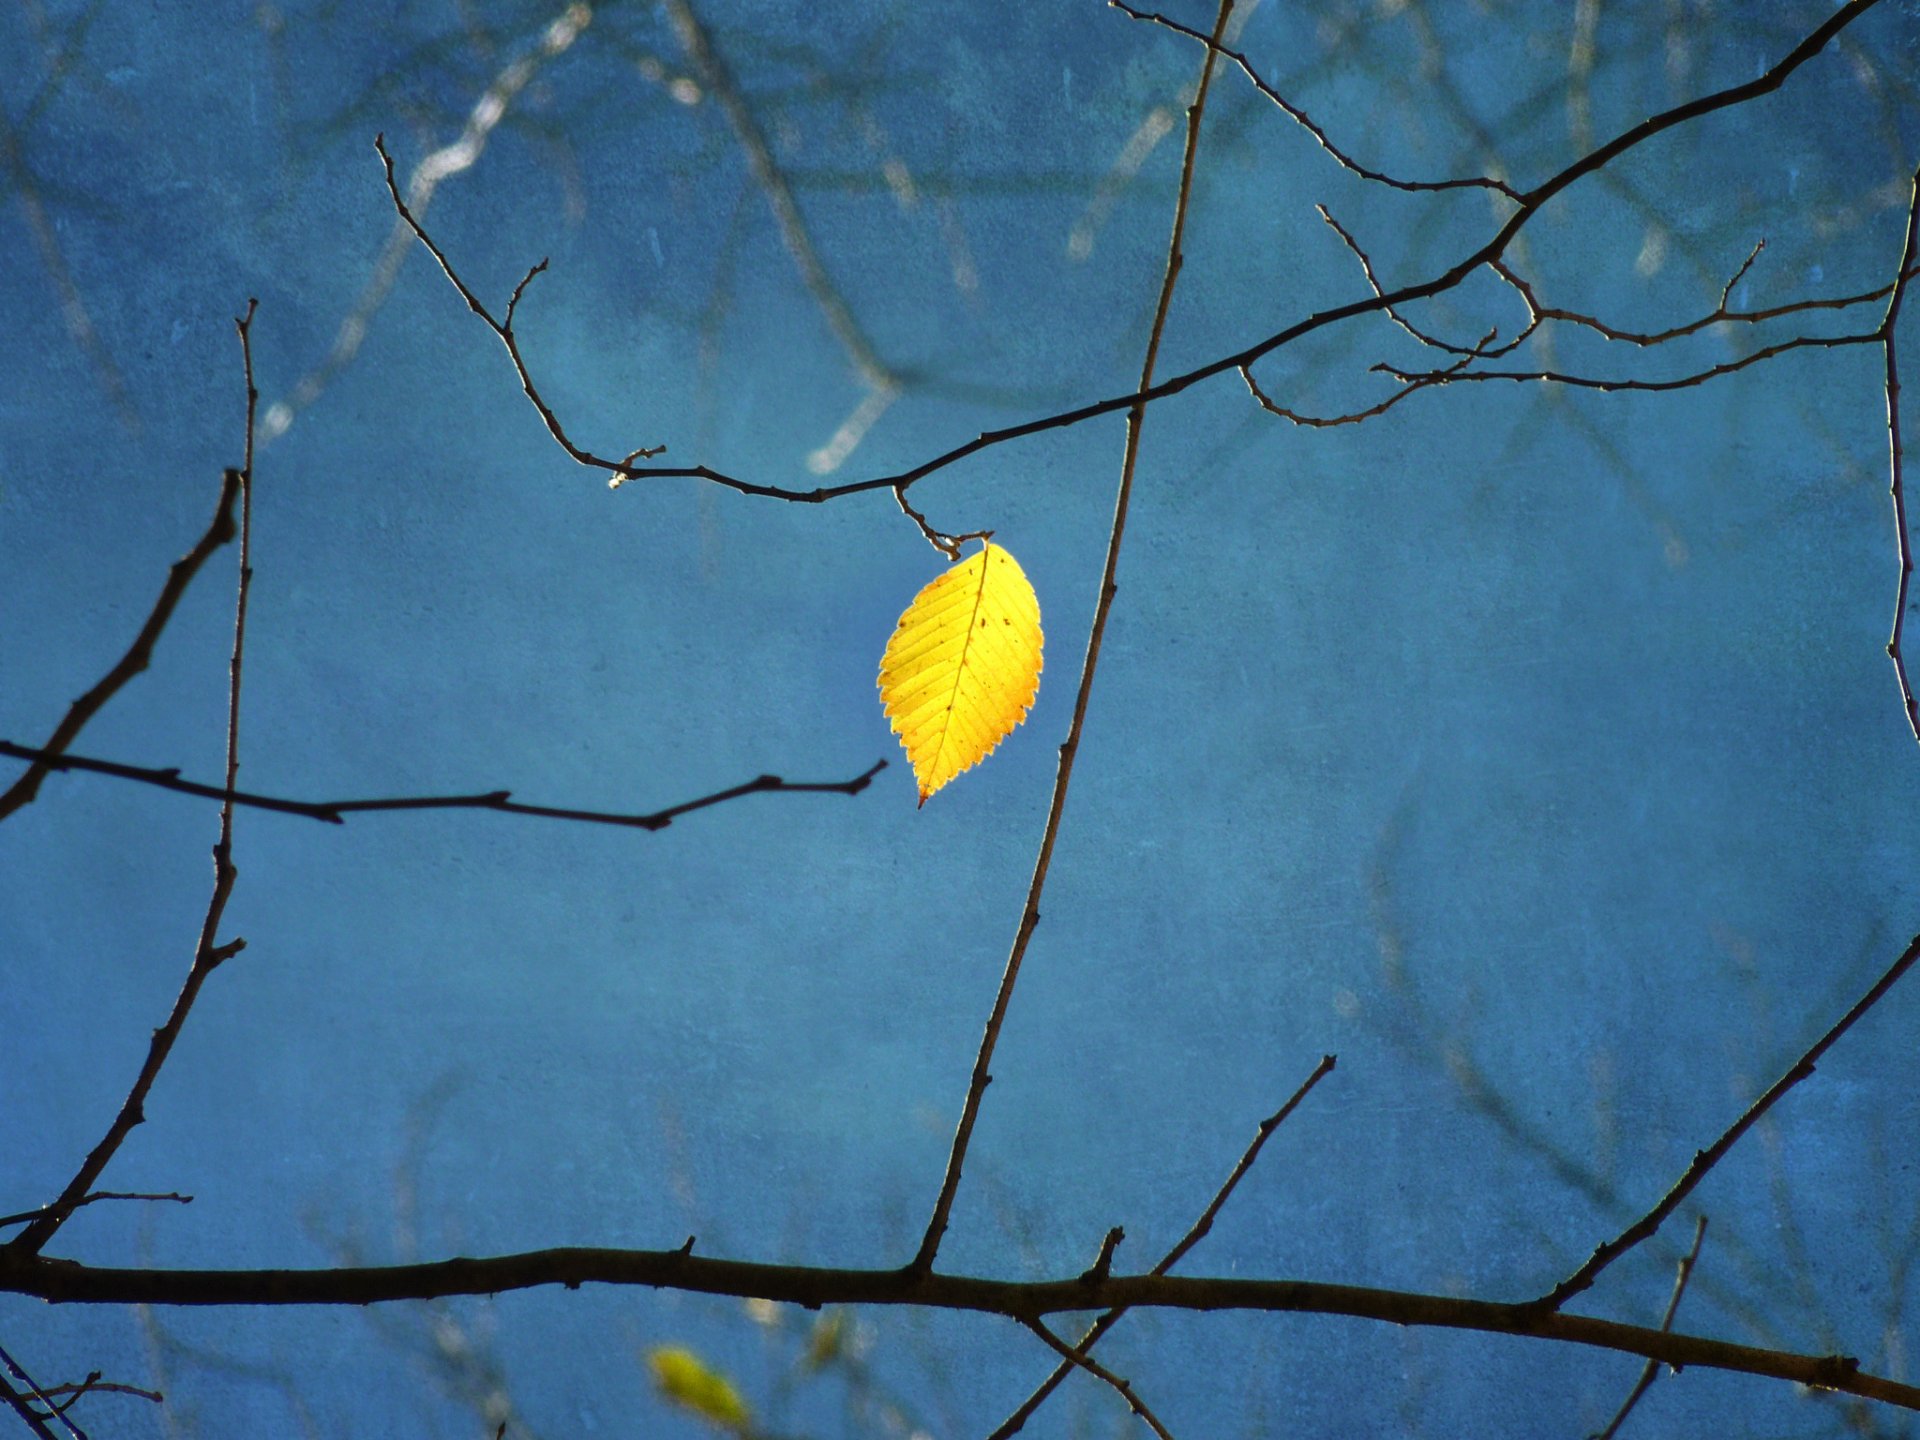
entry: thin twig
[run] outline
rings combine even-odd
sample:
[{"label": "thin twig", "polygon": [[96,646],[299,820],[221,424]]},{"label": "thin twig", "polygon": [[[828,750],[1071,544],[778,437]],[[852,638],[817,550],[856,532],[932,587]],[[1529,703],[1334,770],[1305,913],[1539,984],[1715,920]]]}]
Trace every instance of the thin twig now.
[{"label": "thin twig", "polygon": [[164,1394],[155,1390],[123,1383],[103,1381],[98,1371],[90,1373],[84,1381],[77,1384],[65,1384],[45,1387],[42,1392],[47,1397],[66,1396],[71,1397],[56,1408],[62,1411],[69,1410],[76,1401],[85,1395],[106,1393],[130,1395],[154,1403],[164,1403]]},{"label": "thin twig", "polygon": [[[996,997],[981,1040],[939,1193],[917,1253],[907,1267],[908,1274],[928,1275],[946,1229],[981,1100],[989,1081],[992,1056],[1029,941],[1040,920],[1039,907],[1059,829],[1108,618],[1117,589],[1115,577],[1126,524],[1146,405],[1141,401],[1130,408],[1119,483],[1101,583],[1067,737],[1060,748],[1049,810],[1024,905]],[[1215,53],[1208,49],[1193,103],[1188,107],[1185,146],[1163,277],[1142,365],[1140,390],[1151,386],[1160,343],[1183,258],[1182,246],[1200,131],[1214,69]],[[1217,41],[1225,26],[1235,0],[1221,0],[1212,34]]]},{"label": "thin twig", "polygon": [[[1671,1331],[1678,1307],[1686,1290],[1699,1254],[1708,1219],[1703,1215],[1698,1217],[1691,1246],[1678,1265],[1674,1286],[1660,1326],[1662,1332]],[[1593,1436],[1590,1440],[1612,1440],[1641,1398],[1653,1384],[1659,1372],[1658,1362],[1648,1360],[1635,1385],[1604,1429]]]},{"label": "thin twig", "polygon": [[[570,3],[542,27],[537,45],[499,69],[469,110],[464,124],[455,139],[424,156],[411,172],[406,190],[414,213],[424,215],[442,182],[473,167],[484,153],[493,132],[541,68],[568,50],[593,18],[590,4]],[[299,412],[316,401],[331,381],[356,358],[373,320],[388,297],[414,244],[414,232],[398,217],[354,305],[341,320],[328,353],[281,398],[268,405],[262,419],[260,441],[264,446],[285,433]]]},{"label": "thin twig", "polygon": [[[45,1425],[46,1420],[57,1420],[68,1433],[70,1440],[89,1440],[84,1432],[50,1399],[12,1355],[0,1346],[0,1362],[16,1383],[26,1386],[26,1394],[22,1395],[4,1382],[0,1382],[0,1388],[7,1402],[37,1435],[53,1440],[52,1433]],[[45,1415],[33,1409],[31,1400],[38,1400],[45,1409]]]},{"label": "thin twig", "polygon": [[[1497,331],[1490,331],[1475,348],[1462,352],[1462,358],[1444,369],[1405,381],[1401,387],[1384,400],[1364,409],[1329,417],[1317,417],[1294,411],[1275,402],[1256,381],[1250,367],[1242,367],[1241,374],[1253,398],[1266,410],[1299,426],[1318,428],[1329,428],[1360,423],[1383,414],[1421,389],[1441,384],[1465,371],[1474,361],[1489,353],[1487,349],[1497,336]],[[1454,347],[1434,342],[1437,348],[1453,349]]]},{"label": "thin twig", "polygon": [[[1289,1117],[1315,1087],[1337,1064],[1335,1055],[1324,1055],[1314,1070],[1279,1109],[1260,1123],[1250,1144],[1194,1224],[1148,1273],[1156,1276],[1165,1275],[1210,1232],[1215,1218],[1257,1159],[1269,1137]],[[1062,1362],[991,1435],[988,1440],[1006,1440],[1020,1430],[1035,1411],[1071,1373],[1072,1365]],[[1076,1353],[1086,1354],[1126,1313],[1124,1308],[1114,1308],[1100,1315],[1089,1327],[1075,1347]]]},{"label": "thin twig", "polygon": [[[1384,301],[1387,293],[1380,283],[1373,268],[1370,256],[1324,204],[1316,204],[1315,208],[1325,224],[1333,230],[1360,265],[1370,290]],[[1447,342],[1420,329],[1402,315],[1396,307],[1388,305],[1385,313],[1404,332],[1424,346],[1461,356],[1470,356],[1480,353],[1481,347],[1468,348]],[[1516,339],[1508,348],[1518,344]]]},{"label": "thin twig", "polygon": [[67,1303],[221,1306],[352,1305],[490,1294],[542,1286],[619,1285],[768,1300],[805,1306],[880,1305],[956,1310],[1021,1319],[1102,1308],[1317,1314],[1538,1339],[1651,1358],[1670,1366],[1696,1366],[1773,1378],[1920,1410],[1920,1387],[1864,1372],[1855,1357],[1774,1350],[1513,1303],[1286,1279],[1117,1275],[1090,1286],[1076,1273],[1033,1283],[938,1273],[918,1277],[900,1268],[856,1270],[724,1260],[672,1250],[644,1251],[576,1247],[406,1264],[302,1269],[206,1270],[99,1267],[0,1247],[0,1291]]},{"label": "thin twig", "polygon": [[[75,701],[40,750],[43,755],[56,755],[64,751],[90,720],[124,685],[149,666],[154,645],[169,621],[180,598],[207,558],[236,535],[233,506],[240,493],[239,471],[226,470],[212,520],[188,552],[173,563],[159,595],[128,650],[87,692]],[[34,764],[0,795],[0,821],[34,800],[51,765],[43,759]]]},{"label": "thin twig", "polygon": [[1373,372],[1387,374],[1404,383],[1425,387],[1471,382],[1493,381],[1549,384],[1607,392],[1643,392],[1662,393],[1695,387],[1739,372],[1786,353],[1804,349],[1837,349],[1857,345],[1881,343],[1878,333],[1837,336],[1799,336],[1762,347],[1736,360],[1719,363],[1681,376],[1662,379],[1599,377],[1549,370],[1524,371],[1474,370],[1456,366],[1437,371],[1412,371],[1384,362],[1370,367]]},{"label": "thin twig", "polygon": [[1536,1310],[1557,1311],[1570,1299],[1589,1288],[1609,1265],[1653,1234],[1739,1140],[1786,1093],[1814,1073],[1816,1065],[1825,1052],[1882,999],[1920,957],[1920,936],[1916,936],[1888,969],[1845,1015],[1823,1034],[1709,1147],[1696,1153],[1689,1167],[1658,1204],[1616,1237],[1601,1244],[1578,1270],[1530,1306]]},{"label": "thin twig", "polygon": [[1105,1383],[1121,1396],[1134,1414],[1138,1416],[1163,1440],[1175,1440],[1167,1428],[1132,1388],[1129,1382],[1083,1353],[1070,1347],[1039,1319],[1031,1318],[1023,1321],[1027,1328],[1063,1357],[1063,1364],[1082,1369]]},{"label": "thin twig", "polygon": [[54,756],[0,739],[0,756],[37,761],[44,756],[50,770],[85,771],[134,781],[170,791],[340,825],[349,814],[448,809],[473,809],[658,831],[667,827],[679,816],[754,793],[860,793],[888,763],[883,759],[853,779],[834,782],[791,782],[766,773],[750,781],[650,813],[640,814],[533,805],[512,800],[510,790],[461,794],[318,801],[306,801],[223,788],[180,778],[177,768],[148,768],[70,754]]},{"label": "thin twig", "polygon": [[[120,1192],[94,1191],[83,1196],[72,1208],[76,1209],[102,1201],[140,1201],[192,1203],[194,1197],[176,1192],[155,1193],[147,1192]],[[0,1228],[27,1223],[45,1214],[52,1207],[44,1206],[33,1210],[0,1217]]]},{"label": "thin twig", "polygon": [[1361,165],[1336,146],[1304,110],[1286,99],[1259,75],[1243,54],[1220,43],[1218,39],[1161,14],[1139,10],[1121,0],[1107,0],[1110,6],[1139,21],[1149,22],[1203,43],[1214,53],[1234,62],[1257,89],[1311,135],[1321,148],[1343,168],[1360,178],[1404,191],[1425,192],[1470,188],[1489,189],[1516,201],[1523,197],[1508,184],[1498,179],[1478,176],[1436,181],[1405,181]]},{"label": "thin twig", "polygon": [[1877,333],[1884,353],[1890,485],[1897,540],[1899,567],[1895,611],[1887,652],[1893,662],[1911,734],[1920,742],[1920,712],[1906,670],[1902,641],[1909,583],[1913,567],[1904,498],[1902,436],[1899,413],[1900,380],[1898,375],[1895,329],[1915,254],[1917,226],[1920,222],[1920,171],[1915,171],[1902,252],[1884,318]]},{"label": "thin twig", "polygon": [[863,384],[871,391],[888,392],[900,389],[901,379],[882,359],[818,254],[791,185],[724,58],[718,52],[707,28],[685,0],[665,0],[667,19],[704,87],[714,95],[724,113],[802,281]]},{"label": "thin twig", "polygon": [[[110,1126],[54,1202],[5,1246],[7,1250],[31,1255],[42,1249],[82,1202],[129,1133],[145,1119],[144,1103],[166,1060],[207,977],[246,945],[243,939],[218,942],[218,933],[237,875],[232,859],[234,801],[222,801],[218,839],[213,849],[215,880],[186,980],[165,1022],[153,1032],[145,1061]],[[225,791],[234,791],[238,770],[238,731],[247,605],[251,582],[251,511],[255,418],[258,395],[252,367],[250,327],[258,302],[250,298],[245,315],[235,321],[241,348],[245,386],[245,435],[243,468],[227,473],[240,492],[239,559],[233,646],[230,657],[226,718]]]}]

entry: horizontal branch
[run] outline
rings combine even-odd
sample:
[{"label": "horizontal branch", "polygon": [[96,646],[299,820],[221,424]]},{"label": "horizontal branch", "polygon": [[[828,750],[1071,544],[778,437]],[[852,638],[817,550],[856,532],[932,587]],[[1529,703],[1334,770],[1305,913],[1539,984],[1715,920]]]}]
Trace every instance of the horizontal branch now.
[{"label": "horizontal branch", "polygon": [[1547,1340],[1637,1355],[1676,1368],[1690,1365],[1775,1378],[1920,1411],[1920,1388],[1864,1372],[1853,1357],[1777,1351],[1518,1304],[1306,1281],[1134,1275],[1019,1282],[899,1269],[867,1270],[768,1264],[700,1257],[683,1249],[652,1251],[567,1247],[496,1256],[410,1264],[319,1269],[190,1270],[106,1268],[0,1249],[0,1291],[60,1302],[165,1305],[353,1305],[497,1293],[550,1285],[610,1284],[769,1300],[816,1308],[828,1305],[905,1305],[1000,1315],[1023,1321],[1053,1314],[1111,1307],[1316,1314]]},{"label": "horizontal branch", "polygon": [[148,768],[81,756],[43,751],[0,740],[0,756],[29,760],[52,770],[96,773],[135,781],[175,792],[342,825],[349,814],[448,809],[473,809],[658,831],[681,815],[755,793],[836,793],[852,795],[864,790],[888,762],[882,759],[859,776],[838,782],[790,782],[769,773],[738,785],[650,813],[636,814],[533,805],[511,800],[512,791],[500,790],[471,794],[358,799],[331,801],[303,801],[220,787],[182,779],[177,768]]},{"label": "horizontal branch", "polygon": [[1882,343],[1878,332],[1860,335],[1823,336],[1799,336],[1759,348],[1737,360],[1721,362],[1681,376],[1659,379],[1595,377],[1549,370],[1524,371],[1474,370],[1457,365],[1442,370],[1414,371],[1382,362],[1371,367],[1374,372],[1386,374],[1414,389],[1467,382],[1496,381],[1551,384],[1609,392],[1665,392],[1691,388],[1738,372],[1791,351],[1806,349],[1832,349]]},{"label": "horizontal branch", "polygon": [[[123,1192],[93,1191],[84,1195],[69,1208],[76,1209],[103,1201],[133,1201],[191,1203],[195,1197],[177,1192]],[[0,1228],[31,1223],[54,1209],[51,1205],[0,1217]]]}]

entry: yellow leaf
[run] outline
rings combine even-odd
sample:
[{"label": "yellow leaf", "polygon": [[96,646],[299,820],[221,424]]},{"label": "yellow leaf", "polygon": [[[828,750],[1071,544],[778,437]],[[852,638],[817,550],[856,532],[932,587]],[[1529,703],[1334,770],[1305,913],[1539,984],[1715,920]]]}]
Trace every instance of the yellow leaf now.
[{"label": "yellow leaf", "polygon": [[664,1397],[692,1411],[709,1422],[730,1428],[743,1429],[751,1423],[750,1411],[736,1389],[725,1377],[705,1364],[692,1350],[681,1346],[658,1346],[648,1350],[647,1359],[657,1388]]},{"label": "yellow leaf", "polygon": [[1025,717],[1038,691],[1043,641],[1037,595],[1009,552],[990,543],[925,586],[901,617],[883,655],[878,682],[883,707],[915,770],[921,805],[946,783],[984,758]]}]

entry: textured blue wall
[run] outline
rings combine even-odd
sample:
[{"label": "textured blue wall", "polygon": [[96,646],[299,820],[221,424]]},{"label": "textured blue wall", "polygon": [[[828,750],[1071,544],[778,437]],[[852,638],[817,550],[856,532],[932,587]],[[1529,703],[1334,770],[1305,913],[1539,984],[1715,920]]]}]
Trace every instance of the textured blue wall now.
[{"label": "textured blue wall", "polygon": [[[1252,1131],[1326,1050],[1341,1059],[1185,1268],[1526,1298],[1649,1203],[1920,927],[1920,763],[1884,652],[1895,577],[1877,349],[1805,352],[1672,396],[1454,385],[1355,428],[1301,431],[1257,410],[1231,375],[1152,408],[1111,628],[1041,925],[1008,1021],[943,1264],[1012,1277],[1074,1272],[1123,1223],[1122,1268],[1145,1268],[1197,1213]],[[919,1236],[1031,866],[1094,600],[1123,439],[1115,418],[988,450],[911,492],[943,530],[994,529],[1039,589],[1049,663],[1027,726],[922,810],[873,693],[878,654],[900,609],[941,563],[884,492],[804,508],[671,479],[609,490],[550,444],[498,345],[416,247],[345,365],[259,454],[241,784],[308,798],[506,788],[535,803],[649,810],[765,772],[832,780],[896,760],[865,795],[745,798],[650,835],[472,813],[361,817],[342,828],[243,812],[229,926],[250,948],[214,978],[109,1185],[194,1193],[192,1207],[92,1207],[54,1248],[98,1263],[277,1264],[601,1242],[845,1265],[901,1262]],[[395,226],[371,140],[384,129],[405,179],[561,12],[553,5],[392,0],[377,6],[36,6],[0,16],[0,109],[15,140],[0,213],[0,736],[34,744],[123,647],[241,451],[237,314],[252,294],[263,406],[292,400],[363,298]],[[1198,50],[1099,6],[754,5],[702,9],[860,327],[906,388],[830,479],[892,471],[994,426],[1132,389],[1173,207],[1177,124],[1126,183],[1113,169],[1153,107],[1181,105]],[[513,98],[474,165],[441,182],[426,223],[490,303],[546,255],[518,322],[527,360],[577,440],[608,455],[667,441],[671,459],[794,487],[864,392],[664,13],[609,4]],[[1886,5],[1770,99],[1660,138],[1548,205],[1512,257],[1552,302],[1651,330],[1705,313],[1756,239],[1769,246],[1731,296],[1743,308],[1874,289],[1894,268],[1919,129],[1912,7]],[[1320,4],[1257,6],[1239,43],[1358,156],[1421,177],[1494,167],[1525,185],[1655,110],[1759,72],[1826,14],[1825,5]],[[207,889],[214,806],[116,781],[61,777],[0,829],[0,1212],[48,1199],[107,1122],[185,971]],[[1681,1322],[1695,1332],[1911,1366],[1920,994],[1897,992],[1586,1306],[1651,1324],[1697,1208],[1714,1222]],[[990,1428],[1051,1359],[1006,1321],[862,1314],[863,1361],[791,1383],[804,1317],[759,1324],[734,1303],[605,1291],[453,1307],[439,1332],[500,1361],[528,1433],[696,1434],[654,1395],[640,1352],[685,1342],[723,1368],[783,1433],[893,1434],[870,1381],[942,1440]],[[1180,1435],[1578,1435],[1599,1428],[1634,1378],[1634,1361],[1529,1343],[1293,1317],[1135,1316],[1110,1352]],[[448,1377],[484,1397],[493,1372],[449,1360],[420,1314],[61,1311],[0,1299],[0,1338],[42,1378],[163,1383],[173,1421],[134,1400],[90,1399],[96,1434],[491,1434]],[[1478,192],[1406,196],[1345,175],[1233,72],[1218,76],[1162,373],[1205,363],[1365,287],[1313,204],[1329,205],[1393,283],[1431,275],[1482,242],[1503,211]],[[84,733],[77,752],[219,775],[232,551],[200,578],[143,675]],[[1691,1371],[1647,1398],[1641,1433],[1820,1435],[1847,1412],[1780,1384]],[[1325,331],[1257,367],[1282,403],[1325,414],[1385,398],[1373,362],[1435,363],[1386,322]],[[1515,359],[1597,374],[1675,375],[1746,352],[1730,326],[1648,355],[1560,328]],[[1464,344],[1525,314],[1485,276],[1411,317]],[[1135,1422],[1079,1377],[1032,1433],[1114,1434]],[[1877,324],[1872,305],[1814,321],[1820,334]]]}]

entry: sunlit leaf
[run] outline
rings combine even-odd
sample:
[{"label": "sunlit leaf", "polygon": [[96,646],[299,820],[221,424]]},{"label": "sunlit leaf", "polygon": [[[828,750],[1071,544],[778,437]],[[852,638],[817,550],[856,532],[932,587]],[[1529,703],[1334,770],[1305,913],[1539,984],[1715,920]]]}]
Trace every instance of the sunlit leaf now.
[{"label": "sunlit leaf", "polygon": [[733,1429],[745,1428],[751,1421],[750,1411],[739,1393],[727,1378],[711,1368],[691,1350],[682,1346],[656,1346],[647,1351],[647,1361],[657,1389],[664,1398],[693,1412],[711,1423]]},{"label": "sunlit leaf", "polygon": [[924,587],[901,617],[883,655],[878,682],[883,707],[915,771],[921,804],[957,775],[979,762],[1025,717],[1038,691],[1043,641],[1037,595],[1009,552],[989,543]]}]

